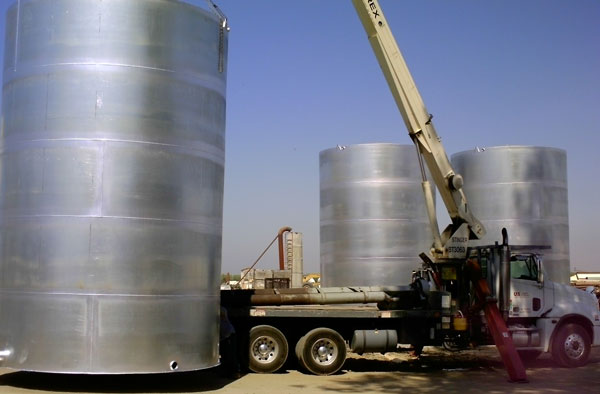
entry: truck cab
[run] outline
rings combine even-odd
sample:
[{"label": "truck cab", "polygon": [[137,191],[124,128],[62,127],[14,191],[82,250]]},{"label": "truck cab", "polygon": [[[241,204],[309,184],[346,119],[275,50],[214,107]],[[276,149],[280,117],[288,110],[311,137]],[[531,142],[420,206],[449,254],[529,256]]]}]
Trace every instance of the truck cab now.
[{"label": "truck cab", "polygon": [[552,308],[554,296],[553,289],[551,285],[544,286],[543,271],[541,265],[541,256],[534,253],[528,254],[515,254],[510,257],[510,295],[508,311],[508,315],[509,319],[523,318],[539,318],[551,308]]},{"label": "truck cab", "polygon": [[591,346],[600,344],[600,311],[596,297],[588,292],[566,285],[544,279],[543,255],[538,251],[545,247],[527,246],[511,246],[509,264],[504,264],[496,246],[479,248],[477,252],[478,259],[482,264],[482,274],[487,280],[493,295],[497,299],[516,348],[523,359],[533,359],[543,352],[550,352],[557,363],[569,367],[576,367],[585,364],[589,356]]}]

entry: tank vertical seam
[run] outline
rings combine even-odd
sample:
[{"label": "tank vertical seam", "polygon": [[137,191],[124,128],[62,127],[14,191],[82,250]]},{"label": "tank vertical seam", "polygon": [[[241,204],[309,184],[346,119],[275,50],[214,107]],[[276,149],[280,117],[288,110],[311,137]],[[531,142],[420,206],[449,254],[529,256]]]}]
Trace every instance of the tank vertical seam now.
[{"label": "tank vertical seam", "polygon": [[92,260],[91,251],[92,227],[92,223],[90,222],[89,226],[88,245],[88,266],[91,266]]},{"label": "tank vertical seam", "polygon": [[50,73],[47,73],[46,78],[47,79],[46,84],[46,93],[45,112],[45,121],[44,130],[47,131],[48,115],[49,95],[49,85]]},{"label": "tank vertical seam", "polygon": [[95,295],[89,295],[88,298],[88,305],[89,309],[88,314],[88,325],[86,328],[88,331],[88,342],[89,350],[88,355],[89,359],[87,361],[89,371],[94,371],[94,365],[93,361],[95,356],[95,340],[97,333],[96,321],[97,307],[97,300]]},{"label": "tank vertical seam", "polygon": [[103,205],[104,183],[104,175],[105,157],[105,153],[106,141],[103,141],[101,147],[100,170],[100,178],[99,182],[100,194],[99,209],[98,213],[99,217],[103,217]]},{"label": "tank vertical seam", "polygon": [[45,167],[46,149],[48,149],[44,147],[42,150],[41,177],[41,189],[42,195],[44,191],[45,179]]},{"label": "tank vertical seam", "polygon": [[41,269],[42,265],[42,224],[38,222],[39,223],[37,227],[38,233],[37,251],[38,259],[38,269]]},{"label": "tank vertical seam", "polygon": [[[93,320],[92,351],[91,355],[95,355],[95,351],[96,347],[95,345],[97,340],[99,336],[99,332],[100,328],[98,323],[100,319],[98,318],[99,312],[99,301],[98,297],[94,295],[92,296],[93,314]],[[93,357],[91,357],[90,365],[93,365]]]},{"label": "tank vertical seam", "polygon": [[17,0],[17,15],[16,19],[17,19],[16,25],[15,42],[14,60],[13,71],[17,72],[15,71],[17,70],[18,48],[19,41],[20,19],[20,12],[21,0]]},{"label": "tank vertical seam", "polygon": [[[38,254],[38,268],[41,269],[42,267],[42,240],[43,236],[42,231],[42,227],[41,222],[38,226],[38,235],[39,233],[38,248],[37,252]],[[43,195],[44,188],[45,166],[45,162],[46,148],[42,148],[41,177],[41,183],[42,181],[41,190],[42,191],[41,195]]]}]

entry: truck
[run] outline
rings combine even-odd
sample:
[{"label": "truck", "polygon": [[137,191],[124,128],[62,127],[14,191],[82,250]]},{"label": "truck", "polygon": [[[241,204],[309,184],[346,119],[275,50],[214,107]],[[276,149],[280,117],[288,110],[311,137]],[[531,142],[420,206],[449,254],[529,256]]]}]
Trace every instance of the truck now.
[{"label": "truck", "polygon": [[[592,346],[600,344],[600,309],[595,296],[573,287],[544,279],[543,252],[549,245],[510,245],[508,232],[503,230],[494,245],[475,245],[485,234],[485,228],[470,209],[463,188],[463,177],[454,171],[433,124],[433,117],[427,110],[377,0],[352,0],[412,140],[416,146],[423,179],[422,183],[433,240],[432,250],[420,254],[423,266],[414,271],[412,282],[403,286],[233,290],[221,291],[221,302],[240,336],[243,359],[252,372],[269,373],[279,370],[292,355],[303,370],[320,375],[334,374],[343,366],[348,349],[356,353],[396,351],[398,344],[411,344],[417,356],[424,346],[444,346],[459,350],[475,345],[496,345],[512,381],[527,381],[522,359],[532,359],[548,351],[557,363],[566,367],[577,367],[587,363]],[[426,177],[425,165],[451,218],[451,223],[440,235],[430,183]]]}]

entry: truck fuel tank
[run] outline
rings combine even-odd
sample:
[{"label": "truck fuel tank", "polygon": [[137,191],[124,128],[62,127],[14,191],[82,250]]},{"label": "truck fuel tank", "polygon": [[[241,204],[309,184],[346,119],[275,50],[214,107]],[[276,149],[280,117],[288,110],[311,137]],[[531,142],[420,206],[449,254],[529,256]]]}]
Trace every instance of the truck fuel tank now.
[{"label": "truck fuel tank", "polygon": [[351,347],[352,351],[360,355],[360,354],[374,352],[380,352],[382,353],[396,350],[398,342],[397,330],[355,330],[351,342]]}]

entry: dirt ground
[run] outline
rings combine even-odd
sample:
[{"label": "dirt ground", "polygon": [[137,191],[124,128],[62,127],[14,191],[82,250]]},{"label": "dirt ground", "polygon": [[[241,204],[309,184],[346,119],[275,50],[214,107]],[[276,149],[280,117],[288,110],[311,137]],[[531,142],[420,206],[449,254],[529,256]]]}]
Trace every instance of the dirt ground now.
[{"label": "dirt ground", "polygon": [[600,393],[600,348],[594,348],[589,365],[575,369],[558,368],[547,355],[526,364],[529,383],[507,383],[507,376],[494,347],[490,347],[459,353],[452,353],[427,347],[421,359],[412,359],[405,353],[372,354],[361,357],[350,354],[342,371],[334,376],[313,376],[291,369],[281,373],[267,375],[247,374],[236,380],[222,378],[214,369],[190,373],[178,373],[163,375],[116,376],[64,375],[20,372],[0,368],[0,393],[52,393],[56,392],[79,393],[192,393],[201,392],[259,394],[278,393],[387,393],[391,392],[500,393]]}]

